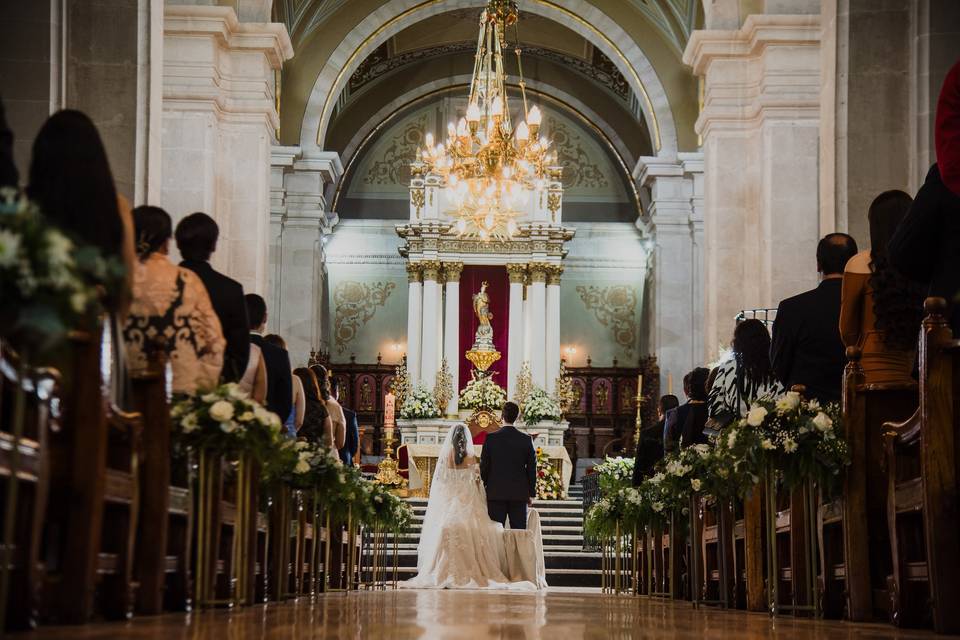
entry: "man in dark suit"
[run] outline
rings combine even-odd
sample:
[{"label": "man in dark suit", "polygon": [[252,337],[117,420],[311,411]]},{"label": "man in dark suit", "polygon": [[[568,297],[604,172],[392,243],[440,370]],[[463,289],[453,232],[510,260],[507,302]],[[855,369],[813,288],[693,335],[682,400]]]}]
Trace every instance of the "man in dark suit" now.
[{"label": "man in dark suit", "polygon": [[698,367],[686,374],[683,381],[684,392],[688,399],[686,403],[674,409],[668,410],[664,416],[664,437],[663,444],[665,452],[673,452],[680,448],[685,448],[708,441],[704,431],[708,417],[708,391],[706,383],[710,373],[709,369]]},{"label": "man in dark suit", "polygon": [[175,236],[178,249],[184,260],[179,265],[196,273],[207,289],[213,308],[220,321],[226,342],[223,367],[221,377],[224,382],[237,382],[243,377],[248,361],[250,340],[248,320],[242,284],[214,270],[208,261],[216,249],[219,233],[218,224],[205,213],[197,212],[183,218],[176,227]]},{"label": "man in dark suit", "polygon": [[663,395],[659,401],[657,410],[658,422],[641,429],[640,438],[636,446],[632,486],[636,487],[640,485],[644,479],[650,475],[656,463],[660,461],[664,455],[663,440],[666,414],[670,411],[677,408],[680,404],[676,395]]},{"label": "man in dark suit", "polygon": [[248,318],[250,325],[250,341],[261,349],[267,374],[267,385],[266,408],[279,416],[282,422],[286,422],[292,408],[292,372],[287,351],[264,340],[263,334],[267,321],[267,312],[265,300],[257,294],[246,294],[245,299]]},{"label": "man in dark suit", "polygon": [[845,265],[858,251],[855,240],[845,233],[830,233],[820,241],[817,248],[817,262],[822,281],[817,288],[784,300],[780,303],[773,328],[771,348],[771,362],[776,376],[787,389],[798,384],[805,386],[808,395],[822,402],[840,401],[843,372],[846,362],[845,351],[839,331],[842,279]]},{"label": "man in dark suit", "polygon": [[[346,429],[345,440],[343,448],[339,449],[339,455],[342,462],[348,466],[353,466],[354,462],[354,458],[359,448],[359,429],[357,415],[354,411],[348,408],[341,403],[341,407],[344,413]],[[340,383],[338,378],[334,377],[330,379],[330,387],[331,395],[339,402]]]},{"label": "man in dark suit", "polygon": [[487,492],[488,514],[492,520],[504,524],[509,516],[510,528],[514,530],[526,528],[527,509],[536,495],[537,466],[536,453],[530,436],[516,429],[514,423],[519,415],[519,405],[507,401],[502,408],[503,427],[488,436],[483,446],[479,470]]}]

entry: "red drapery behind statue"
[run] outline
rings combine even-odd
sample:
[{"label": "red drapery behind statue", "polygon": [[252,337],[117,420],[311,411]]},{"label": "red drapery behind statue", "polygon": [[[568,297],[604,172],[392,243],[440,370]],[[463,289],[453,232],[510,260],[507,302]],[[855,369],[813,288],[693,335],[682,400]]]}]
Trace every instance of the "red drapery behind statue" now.
[{"label": "red drapery behind statue", "polygon": [[507,359],[509,304],[509,282],[508,275],[505,266],[467,265],[463,268],[460,283],[460,312],[459,355],[460,359],[459,388],[463,389],[471,378],[470,373],[473,365],[462,355],[472,348],[478,323],[473,307],[472,296],[480,290],[481,284],[485,279],[488,283],[489,308],[492,314],[493,338],[495,348],[501,353],[501,358],[489,368],[494,372],[493,380],[502,387],[507,388]]}]

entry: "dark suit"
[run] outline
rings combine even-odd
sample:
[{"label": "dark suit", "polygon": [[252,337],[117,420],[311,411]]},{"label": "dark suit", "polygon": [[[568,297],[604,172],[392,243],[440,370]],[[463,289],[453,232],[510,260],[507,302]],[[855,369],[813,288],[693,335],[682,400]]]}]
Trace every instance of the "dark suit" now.
[{"label": "dark suit", "polygon": [[354,457],[359,448],[359,429],[357,416],[355,412],[344,407],[343,412],[345,417],[346,431],[345,446],[339,450],[339,454],[342,461],[345,465],[353,466]]},{"label": "dark suit", "polygon": [[525,529],[527,505],[529,499],[536,496],[537,467],[536,454],[531,437],[519,431],[512,425],[506,425],[499,430],[489,435],[484,443],[481,456],[480,469],[482,479],[486,488],[489,515],[492,520],[504,524],[509,515],[510,529]]},{"label": "dark suit", "polygon": [[704,402],[688,402],[667,412],[664,422],[664,450],[670,452],[675,451],[679,448],[686,448],[695,444],[707,443],[707,439],[704,434],[704,430],[708,417],[708,405]]},{"label": "dark suit", "polygon": [[929,286],[928,295],[946,298],[950,309],[949,320],[955,337],[960,336],[960,300],[956,299],[960,291],[960,195],[954,193],[943,184],[938,167],[935,163],[931,168],[908,213],[901,222],[888,247],[891,263],[906,277]]},{"label": "dark suit", "polygon": [[642,482],[652,471],[656,463],[663,458],[664,454],[663,444],[664,420],[660,420],[654,425],[641,430],[640,439],[636,448],[632,483],[634,487],[639,486]]},{"label": "dark suit", "polygon": [[249,355],[250,335],[243,289],[240,283],[214,270],[210,264],[204,261],[185,260],[179,265],[196,273],[207,289],[213,308],[219,319],[226,342],[223,367],[221,377],[224,382],[237,382],[242,378],[247,366]]},{"label": "dark suit", "polygon": [[817,288],[784,300],[780,303],[773,328],[771,350],[771,363],[777,377],[787,390],[798,384],[804,385],[808,395],[822,402],[840,401],[843,373],[846,364],[845,349],[840,337],[839,324],[842,278],[823,280]]},{"label": "dark suit", "polygon": [[262,352],[267,375],[267,385],[266,408],[279,416],[282,422],[286,422],[292,408],[292,373],[288,354],[286,350],[266,342],[261,335],[250,333],[250,340],[260,348]]}]

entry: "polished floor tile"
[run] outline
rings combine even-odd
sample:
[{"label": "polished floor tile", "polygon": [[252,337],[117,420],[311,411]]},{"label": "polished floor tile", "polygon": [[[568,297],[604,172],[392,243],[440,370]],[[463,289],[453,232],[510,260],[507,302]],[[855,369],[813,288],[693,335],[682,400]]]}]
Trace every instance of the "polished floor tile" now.
[{"label": "polished floor tile", "polygon": [[694,610],[689,603],[674,603],[643,598],[617,597],[573,590],[552,590],[545,594],[436,591],[398,591],[333,594],[316,599],[241,609],[139,618],[127,623],[109,623],[70,628],[45,628],[18,637],[26,639],[68,638],[78,640],[93,638],[133,639],[234,640],[276,639],[280,640],[459,639],[549,640],[661,638],[670,639],[736,638],[740,640],[771,637],[788,639],[935,638],[930,632],[897,630],[889,625],[815,621],[705,608]]}]

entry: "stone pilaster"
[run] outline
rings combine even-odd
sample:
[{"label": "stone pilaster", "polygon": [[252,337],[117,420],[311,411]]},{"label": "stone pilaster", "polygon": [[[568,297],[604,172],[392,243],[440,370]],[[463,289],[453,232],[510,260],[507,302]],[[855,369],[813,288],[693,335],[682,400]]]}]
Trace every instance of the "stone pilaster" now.
[{"label": "stone pilaster", "polygon": [[540,263],[530,263],[529,268],[530,284],[528,290],[528,310],[530,314],[529,334],[531,342],[529,352],[529,357],[532,381],[534,385],[546,389],[546,284],[548,265]]},{"label": "stone pilaster", "polygon": [[463,263],[459,262],[443,262],[445,307],[444,326],[443,332],[444,338],[444,354],[451,377],[453,394],[446,408],[440,408],[448,415],[456,415],[458,411],[459,377],[459,368],[463,355],[460,351],[459,342],[459,304],[460,296],[459,287]]},{"label": "stone pilaster", "polygon": [[814,259],[819,230],[820,21],[818,15],[750,15],[738,30],[702,30],[693,32],[682,58],[704,82],[704,105],[696,126],[703,139],[705,186],[703,195],[705,227],[705,351],[710,360],[730,338],[737,312],[745,308],[776,306],[780,300],[816,285]]},{"label": "stone pilaster", "polygon": [[524,360],[524,336],[525,332],[524,313],[524,284],[526,277],[526,265],[522,264],[511,263],[506,265],[509,278],[509,307],[508,330],[508,348],[507,395],[511,400],[514,396],[516,381]]},{"label": "stone pilaster", "polygon": [[275,74],[294,53],[284,24],[239,22],[232,7],[167,4],[164,8],[162,174],[161,202],[176,220],[195,211],[206,211],[220,224],[220,241],[213,259],[214,266],[240,281],[248,292],[268,293],[268,246],[270,219],[271,149],[279,122],[275,108]]},{"label": "stone pilaster", "polygon": [[559,375],[561,355],[560,350],[560,284],[563,267],[559,265],[549,265],[547,270],[546,293],[546,319],[545,342],[545,390],[552,394],[555,387],[556,379]]},{"label": "stone pilaster", "polygon": [[434,385],[437,372],[439,368],[442,343],[440,317],[441,292],[438,281],[441,273],[441,263],[437,261],[426,261],[421,263],[423,276],[423,301],[421,351],[421,383],[427,388],[432,390]]},{"label": "stone pilaster", "polygon": [[406,267],[408,275],[408,311],[407,334],[407,368],[409,381],[413,384],[419,383],[420,379],[422,321],[423,301],[422,269],[419,263],[408,263]]}]

